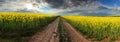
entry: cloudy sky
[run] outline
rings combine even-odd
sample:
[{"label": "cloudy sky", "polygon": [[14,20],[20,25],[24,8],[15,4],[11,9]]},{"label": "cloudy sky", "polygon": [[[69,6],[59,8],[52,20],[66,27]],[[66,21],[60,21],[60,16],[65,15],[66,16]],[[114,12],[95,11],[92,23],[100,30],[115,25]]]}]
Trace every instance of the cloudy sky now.
[{"label": "cloudy sky", "polygon": [[120,0],[0,0],[0,11],[2,12],[6,11],[4,12],[9,12],[13,11],[18,12],[29,12],[44,13],[51,13],[49,14],[53,13],[51,14],[67,15],[93,15],[91,16],[96,15],[120,15],[119,11],[120,13]]}]

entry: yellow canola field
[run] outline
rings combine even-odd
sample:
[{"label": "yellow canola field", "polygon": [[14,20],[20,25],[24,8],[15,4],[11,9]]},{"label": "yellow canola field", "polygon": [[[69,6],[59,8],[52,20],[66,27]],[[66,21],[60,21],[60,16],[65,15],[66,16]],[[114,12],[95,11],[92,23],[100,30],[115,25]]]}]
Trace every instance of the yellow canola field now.
[{"label": "yellow canola field", "polygon": [[4,35],[2,34],[6,35],[8,35],[3,33],[7,33],[9,32],[14,33],[20,33],[17,35],[29,35],[34,33],[39,30],[42,30],[44,26],[45,26],[51,22],[56,18],[54,15],[42,14],[33,13],[29,13],[15,12],[0,12],[0,30],[1,34],[0,35]]},{"label": "yellow canola field", "polygon": [[120,17],[108,17],[110,16],[106,17],[99,17],[95,16],[97,17],[91,16],[63,16],[63,18],[64,18],[69,22],[78,30],[84,34],[91,38],[96,38],[98,40],[102,40],[106,38],[117,39],[120,37]]}]

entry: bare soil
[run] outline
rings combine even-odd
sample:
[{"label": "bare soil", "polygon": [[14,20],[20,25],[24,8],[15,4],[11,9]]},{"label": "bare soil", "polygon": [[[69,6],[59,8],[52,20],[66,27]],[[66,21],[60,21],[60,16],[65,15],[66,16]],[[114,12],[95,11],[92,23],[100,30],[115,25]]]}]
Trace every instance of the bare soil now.
[{"label": "bare soil", "polygon": [[58,17],[55,21],[48,25],[44,31],[36,33],[31,39],[29,42],[59,42],[59,36],[57,35],[57,31],[59,22],[59,18]]}]

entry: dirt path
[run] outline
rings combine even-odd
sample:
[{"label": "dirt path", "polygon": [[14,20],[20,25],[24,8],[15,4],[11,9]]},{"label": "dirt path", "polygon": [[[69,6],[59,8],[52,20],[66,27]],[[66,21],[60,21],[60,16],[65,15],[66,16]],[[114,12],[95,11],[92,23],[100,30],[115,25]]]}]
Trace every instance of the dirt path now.
[{"label": "dirt path", "polygon": [[59,42],[59,38],[58,40],[59,37],[57,35],[57,30],[59,22],[59,18],[58,17],[55,21],[48,25],[44,31],[36,33],[29,42]]},{"label": "dirt path", "polygon": [[91,42],[89,41],[84,37],[81,35],[83,34],[81,34],[74,29],[70,24],[63,19],[62,20],[62,21],[64,25],[65,26],[68,33],[71,40],[71,42]]}]

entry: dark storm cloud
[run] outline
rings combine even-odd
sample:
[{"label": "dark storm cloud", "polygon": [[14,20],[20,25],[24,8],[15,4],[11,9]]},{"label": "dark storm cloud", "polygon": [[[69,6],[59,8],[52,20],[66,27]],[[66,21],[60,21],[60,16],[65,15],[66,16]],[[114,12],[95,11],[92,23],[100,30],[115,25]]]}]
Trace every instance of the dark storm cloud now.
[{"label": "dark storm cloud", "polygon": [[0,0],[0,7],[1,5],[2,4],[6,1],[4,0]]},{"label": "dark storm cloud", "polygon": [[5,2],[5,0],[0,0],[0,2]]},{"label": "dark storm cloud", "polygon": [[66,0],[44,0],[51,5],[51,6],[55,8],[58,7],[62,6],[65,1]]},{"label": "dark storm cloud", "polygon": [[66,7],[77,6],[81,6],[91,3],[98,1],[96,0],[45,0],[46,2],[50,4],[54,7],[57,8],[62,7]]}]

